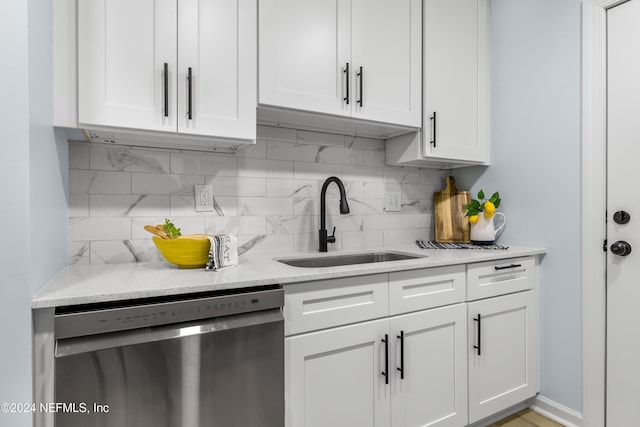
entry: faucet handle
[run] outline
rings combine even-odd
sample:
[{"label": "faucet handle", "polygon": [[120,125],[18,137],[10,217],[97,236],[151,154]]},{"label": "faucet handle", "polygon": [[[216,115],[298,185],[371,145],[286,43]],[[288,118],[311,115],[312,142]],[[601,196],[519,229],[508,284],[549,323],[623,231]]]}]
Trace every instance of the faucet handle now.
[{"label": "faucet handle", "polygon": [[335,232],[336,228],[334,225],[333,229],[332,234],[331,236],[327,236],[327,242],[330,243],[335,243],[336,239],[335,236]]}]

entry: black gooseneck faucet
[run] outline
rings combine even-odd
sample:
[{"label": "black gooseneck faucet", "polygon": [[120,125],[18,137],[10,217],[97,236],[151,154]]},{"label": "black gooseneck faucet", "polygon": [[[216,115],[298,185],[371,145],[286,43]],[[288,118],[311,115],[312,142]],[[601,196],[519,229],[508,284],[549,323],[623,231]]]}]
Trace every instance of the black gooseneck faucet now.
[{"label": "black gooseneck faucet", "polygon": [[346,214],[350,213],[344,186],[342,182],[339,178],[332,176],[325,180],[321,190],[320,203],[320,219],[319,242],[319,252],[327,252],[327,243],[335,243],[335,226],[333,229],[333,233],[329,237],[326,228],[326,190],[330,183],[334,182],[338,186],[340,193],[340,214]]}]

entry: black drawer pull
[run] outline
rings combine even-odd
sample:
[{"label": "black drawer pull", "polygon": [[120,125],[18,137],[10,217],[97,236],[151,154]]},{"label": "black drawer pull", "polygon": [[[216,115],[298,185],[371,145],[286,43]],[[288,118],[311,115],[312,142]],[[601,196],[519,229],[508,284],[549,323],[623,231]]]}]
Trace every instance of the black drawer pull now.
[{"label": "black drawer pull", "polygon": [[343,99],[348,106],[349,104],[349,100],[350,96],[349,91],[349,82],[350,78],[349,67],[349,62],[347,62],[345,68],[343,72],[345,74],[346,86],[346,95]]},{"label": "black drawer pull", "polygon": [[504,266],[496,266],[494,267],[496,271],[513,268],[521,267],[523,265],[519,264],[510,264],[512,265]]},{"label": "black drawer pull", "polygon": [[389,374],[388,376],[389,368],[389,343],[388,334],[385,334],[385,338],[381,341],[385,343],[385,366],[384,371],[380,373],[385,377],[385,384],[389,384]]},{"label": "black drawer pull", "polygon": [[187,114],[188,120],[192,120],[192,89],[193,83],[192,68],[188,67],[187,79],[188,83],[188,101]]},{"label": "black drawer pull", "polygon": [[436,112],[434,111],[432,117],[431,115],[430,119],[432,126],[432,130],[433,134],[432,135],[432,140],[430,141],[430,145],[431,143],[435,149],[436,145]]},{"label": "black drawer pull", "polygon": [[168,63],[165,62],[164,65],[163,74],[164,80],[163,84],[164,96],[164,117],[168,117],[169,115],[168,94],[169,87],[168,89]]},{"label": "black drawer pull", "polygon": [[472,347],[477,350],[477,355],[480,356],[481,354],[481,314],[477,314],[477,318],[472,319],[477,323],[477,344]]},{"label": "black drawer pull", "polygon": [[359,68],[359,72],[356,73],[356,75],[359,79],[359,92],[360,98],[356,102],[362,109],[363,105],[363,68],[361,65]]},{"label": "black drawer pull", "polygon": [[400,367],[396,367],[398,372],[399,370],[401,379],[403,380],[405,371],[404,366],[404,331],[401,331],[397,338],[400,339]]}]

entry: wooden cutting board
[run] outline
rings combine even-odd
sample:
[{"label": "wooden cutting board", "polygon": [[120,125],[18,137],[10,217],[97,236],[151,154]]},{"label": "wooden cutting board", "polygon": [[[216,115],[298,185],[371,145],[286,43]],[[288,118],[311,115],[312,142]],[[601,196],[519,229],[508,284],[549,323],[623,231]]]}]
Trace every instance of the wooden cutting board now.
[{"label": "wooden cutting board", "polygon": [[470,194],[466,191],[460,191],[456,188],[454,176],[448,176],[446,179],[446,186],[444,190],[439,192],[434,193],[434,218],[435,242],[470,242],[470,227],[463,206],[470,203]]}]

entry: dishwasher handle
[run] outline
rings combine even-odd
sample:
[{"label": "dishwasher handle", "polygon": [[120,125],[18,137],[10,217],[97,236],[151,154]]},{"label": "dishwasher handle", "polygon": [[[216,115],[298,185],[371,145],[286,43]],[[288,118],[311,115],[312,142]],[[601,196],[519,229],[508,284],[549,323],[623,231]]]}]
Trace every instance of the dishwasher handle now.
[{"label": "dishwasher handle", "polygon": [[214,318],[210,319],[168,325],[147,327],[131,330],[68,338],[57,339],[55,347],[55,357],[58,358],[113,348],[187,337],[188,336],[201,335],[269,323],[284,322],[284,318],[280,308],[268,310]]}]

